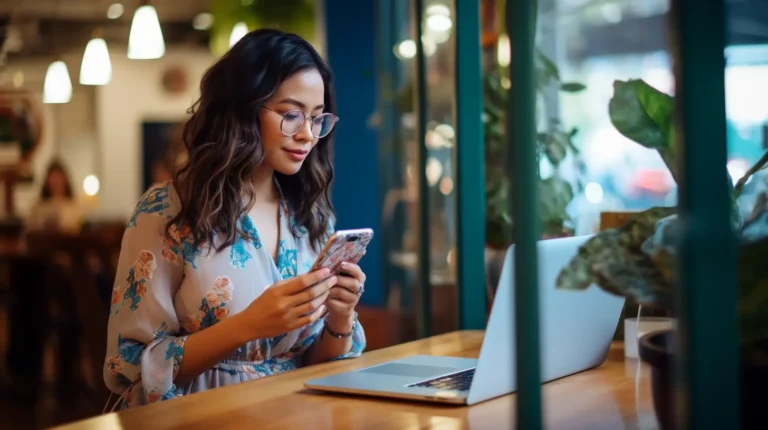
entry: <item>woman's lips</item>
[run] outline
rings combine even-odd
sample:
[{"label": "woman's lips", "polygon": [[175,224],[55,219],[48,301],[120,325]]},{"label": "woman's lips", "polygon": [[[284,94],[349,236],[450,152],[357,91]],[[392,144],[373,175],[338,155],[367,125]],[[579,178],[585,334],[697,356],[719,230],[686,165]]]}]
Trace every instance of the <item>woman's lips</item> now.
[{"label": "woman's lips", "polygon": [[303,161],[306,157],[308,155],[309,151],[303,150],[298,150],[284,149],[284,150],[292,160],[297,161]]}]

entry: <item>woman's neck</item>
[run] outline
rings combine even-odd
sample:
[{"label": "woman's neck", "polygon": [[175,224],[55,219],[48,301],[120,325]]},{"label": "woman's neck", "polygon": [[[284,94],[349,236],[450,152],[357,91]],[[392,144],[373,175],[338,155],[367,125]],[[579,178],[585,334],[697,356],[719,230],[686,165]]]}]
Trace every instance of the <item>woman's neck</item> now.
[{"label": "woman's neck", "polygon": [[252,178],[252,182],[254,189],[254,193],[255,201],[266,202],[271,202],[279,200],[279,193],[274,182],[274,170],[263,165],[257,169]]}]

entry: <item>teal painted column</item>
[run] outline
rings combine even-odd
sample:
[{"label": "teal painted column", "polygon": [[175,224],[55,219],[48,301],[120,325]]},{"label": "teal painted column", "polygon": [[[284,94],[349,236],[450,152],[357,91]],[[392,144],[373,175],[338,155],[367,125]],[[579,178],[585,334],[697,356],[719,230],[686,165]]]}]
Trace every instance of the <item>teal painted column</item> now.
[{"label": "teal painted column", "polygon": [[726,167],[727,156],[724,81],[725,15],[724,0],[673,0],[670,21],[676,81],[676,112],[677,148],[682,158],[679,205],[686,227],[681,247],[680,321],[682,358],[680,367],[685,396],[682,420],[676,428],[690,428],[739,429],[740,409],[738,327],[736,312],[736,254],[735,241],[730,226],[730,200]]},{"label": "teal painted column", "polygon": [[528,430],[542,429],[540,375],[538,276],[537,244],[540,230],[538,212],[538,166],[536,150],[535,109],[535,91],[536,87],[533,64],[535,36],[536,6],[534,0],[507,0],[505,15],[506,29],[511,43],[510,87],[507,110],[507,137],[510,141],[509,160],[508,164],[512,182],[511,212],[514,223],[513,237],[515,245],[515,319],[516,329],[517,421],[516,428]]},{"label": "teal painted column", "polygon": [[[335,174],[331,196],[337,215],[336,230],[364,227],[371,227],[378,235],[380,231],[381,215],[377,133],[366,125],[370,115],[375,112],[377,101],[377,84],[374,72],[376,65],[376,37],[375,30],[377,10],[372,2],[351,2],[325,1],[322,6],[326,24],[326,44],[327,60],[333,71],[338,111],[341,120],[334,131],[334,156]],[[370,306],[382,306],[385,302],[382,285],[382,258],[381,242],[377,235],[368,247],[366,256],[361,261],[360,265],[367,275],[366,292],[360,299],[361,303]]]},{"label": "teal painted column", "polygon": [[418,182],[418,230],[419,234],[418,253],[418,285],[420,293],[419,312],[419,336],[423,338],[431,335],[431,286],[429,214],[429,191],[426,173],[427,149],[426,145],[427,111],[426,59],[422,39],[423,32],[422,28],[424,9],[424,0],[419,0],[413,1],[414,13],[413,13],[417,51],[415,60],[416,66],[416,82],[417,104],[416,109],[417,115],[418,153],[416,171]]},{"label": "teal painted column", "polygon": [[456,56],[456,80],[455,119],[457,143],[454,153],[457,183],[457,276],[459,300],[459,320],[461,329],[481,329],[485,327],[486,302],[484,249],[485,245],[485,205],[484,138],[482,118],[483,106],[480,9],[478,0],[454,0]]},{"label": "teal painted column", "polygon": [[[379,122],[377,133],[378,137],[379,176],[379,204],[383,209],[385,197],[395,182],[393,165],[398,161],[394,149],[393,141],[396,130],[396,113],[391,98],[396,90],[394,86],[394,72],[397,60],[392,48],[395,44],[395,37],[392,30],[394,20],[392,16],[392,2],[385,0],[376,0],[376,67],[378,88],[377,111]],[[391,282],[391,275],[388,262],[392,249],[391,237],[398,233],[393,227],[382,222],[380,232],[376,232],[381,246],[381,278],[383,298],[387,299]]]}]

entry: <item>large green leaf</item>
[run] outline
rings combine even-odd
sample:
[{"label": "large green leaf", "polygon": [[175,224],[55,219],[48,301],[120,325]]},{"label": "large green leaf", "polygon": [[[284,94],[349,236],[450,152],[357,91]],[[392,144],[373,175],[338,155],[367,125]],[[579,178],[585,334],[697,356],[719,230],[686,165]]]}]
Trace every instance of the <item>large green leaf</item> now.
[{"label": "large green leaf", "polygon": [[614,84],[614,94],[609,103],[609,115],[612,123],[619,132],[628,138],[648,148],[657,150],[666,164],[673,177],[677,180],[677,164],[675,158],[673,118],[674,101],[672,97],[657,90],[642,80],[617,81]]},{"label": "large green leaf", "polygon": [[577,255],[561,270],[557,280],[557,289],[582,290],[594,284],[611,293],[632,298],[645,305],[666,308],[670,306],[673,291],[669,280],[656,265],[651,257],[644,253],[641,248],[646,239],[652,235],[658,221],[675,213],[675,208],[658,207],[636,214],[621,228],[602,231],[593,237],[580,248]]},{"label": "large green leaf", "polygon": [[560,177],[554,175],[539,182],[539,213],[543,224],[549,224],[559,222],[570,219],[566,211],[567,206],[573,200],[574,194],[571,184]]},{"label": "large green leaf", "polygon": [[672,279],[668,278],[657,266],[651,258],[641,253],[621,247],[609,252],[604,250],[599,261],[594,264],[593,268],[596,284],[606,291],[617,295],[630,298],[641,305],[660,309],[671,309],[673,305],[674,289]]}]

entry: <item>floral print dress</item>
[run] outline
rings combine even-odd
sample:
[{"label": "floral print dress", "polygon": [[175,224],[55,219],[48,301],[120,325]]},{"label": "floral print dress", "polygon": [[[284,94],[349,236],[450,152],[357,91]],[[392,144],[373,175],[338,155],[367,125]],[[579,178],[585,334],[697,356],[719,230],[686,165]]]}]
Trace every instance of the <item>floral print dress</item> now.
[{"label": "floral print dress", "polygon": [[[184,358],[184,346],[188,335],[207,328],[235,313],[242,311],[267,288],[276,282],[308,272],[318,254],[311,246],[305,229],[295,225],[284,204],[280,213],[278,254],[275,262],[261,242],[239,239],[233,245],[218,252],[205,245],[198,248],[191,243],[189,228],[172,228],[170,240],[165,237],[165,224],[178,212],[180,203],[171,183],[148,190],[140,200],[129,222],[123,239],[116,280],[112,295],[104,376],[108,389],[122,397],[116,407],[123,409],[293,370],[302,365],[302,356],[323,331],[323,321],[272,338],[255,340],[242,346],[234,353],[184,386],[176,386],[173,381]],[[336,359],[360,356],[365,347],[365,334],[360,324],[356,324],[350,352]],[[249,217],[245,216],[239,221],[242,229],[258,239],[258,232]]]}]

